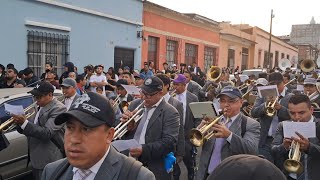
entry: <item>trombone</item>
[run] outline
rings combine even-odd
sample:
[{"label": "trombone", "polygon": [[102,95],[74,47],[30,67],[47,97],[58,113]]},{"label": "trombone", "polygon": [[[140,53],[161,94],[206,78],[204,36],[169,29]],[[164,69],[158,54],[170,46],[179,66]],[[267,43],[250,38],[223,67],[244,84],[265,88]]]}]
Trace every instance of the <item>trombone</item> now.
[{"label": "trombone", "polygon": [[[205,141],[209,140],[209,139],[215,135],[215,132],[211,131],[210,133],[209,131],[213,126],[213,125],[217,123],[222,119],[223,115],[221,115],[208,124],[203,126],[200,128],[195,128],[191,129],[189,137],[190,137],[190,142],[197,147],[199,147],[203,145]],[[228,117],[226,122],[230,121]]]},{"label": "trombone", "polygon": [[297,80],[298,79],[294,78],[285,84],[283,85],[286,86],[292,83],[292,82]]},{"label": "trombone", "polygon": [[277,95],[277,97],[272,104],[272,102],[269,102],[266,107],[266,115],[270,117],[274,116],[276,111],[275,106],[276,102],[277,102],[279,98]]},{"label": "trombone", "polygon": [[120,102],[120,95],[116,95],[118,96],[115,98],[112,108],[113,107],[114,112],[116,112],[119,106]]},{"label": "trombone", "polygon": [[115,133],[113,139],[113,140],[120,139],[123,135],[127,133],[128,129],[127,131],[127,126],[130,122],[135,121],[133,122],[137,122],[142,118],[143,114],[139,115],[143,110],[143,108],[141,108],[144,103],[144,101],[142,101],[140,105],[136,107],[134,111],[136,111],[130,119],[129,117],[129,120],[125,122],[120,122],[115,128]]},{"label": "trombone", "polygon": [[[12,117],[10,118],[0,125],[0,133],[1,131],[6,132],[10,131],[16,127],[16,124],[14,122],[14,118]],[[29,113],[28,114],[27,112],[33,108],[35,107],[36,103],[35,101],[34,103],[33,103],[24,109],[24,113],[26,113],[26,119],[30,118],[31,117],[35,114],[35,110]]]},{"label": "trombone", "polygon": [[295,173],[300,174],[302,172],[303,168],[302,164],[300,162],[301,155],[300,148],[300,143],[298,142],[292,141],[290,148],[289,154],[288,155],[289,159],[285,160],[284,164],[284,168],[289,172],[291,173]]}]

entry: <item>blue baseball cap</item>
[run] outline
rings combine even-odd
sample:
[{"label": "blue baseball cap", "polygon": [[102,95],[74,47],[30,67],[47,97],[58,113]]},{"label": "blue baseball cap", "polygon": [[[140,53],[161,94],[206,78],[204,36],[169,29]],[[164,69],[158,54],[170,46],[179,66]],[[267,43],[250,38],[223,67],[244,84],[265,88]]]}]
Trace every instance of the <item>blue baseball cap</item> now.
[{"label": "blue baseball cap", "polygon": [[224,87],[221,91],[221,93],[217,96],[218,98],[222,96],[223,95],[225,95],[233,99],[236,98],[242,98],[242,94],[240,90],[238,88],[230,86],[228,86]]}]

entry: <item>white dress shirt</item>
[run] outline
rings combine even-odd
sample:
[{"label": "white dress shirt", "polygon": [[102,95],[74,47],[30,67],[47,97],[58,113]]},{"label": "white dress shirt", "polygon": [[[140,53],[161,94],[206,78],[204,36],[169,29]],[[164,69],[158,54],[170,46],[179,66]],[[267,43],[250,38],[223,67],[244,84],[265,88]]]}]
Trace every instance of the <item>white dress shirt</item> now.
[{"label": "white dress shirt", "polygon": [[[36,115],[34,119],[33,123],[36,124],[38,123],[38,120],[40,112],[41,111],[43,107],[40,107],[36,114]],[[25,121],[24,122],[20,127],[22,127],[20,128],[24,130],[29,121],[27,120]]]},{"label": "white dress shirt", "polygon": [[164,98],[166,102],[168,102],[171,96],[170,95],[168,91],[163,97]]},{"label": "white dress shirt", "polygon": [[[145,136],[147,127],[150,119],[154,112],[156,108],[161,102],[163,100],[163,96],[154,106],[151,106],[153,107],[149,109],[147,118],[144,125],[143,126],[140,136],[139,141],[138,143],[141,144],[145,144]],[[144,113],[145,113],[147,108],[144,108]]]},{"label": "white dress shirt", "polygon": [[[95,177],[103,162],[107,156],[110,150],[110,146],[109,145],[108,149],[103,157],[94,165],[91,168],[87,169],[91,171],[91,174],[85,179],[88,180],[93,180]],[[80,180],[81,178],[81,176],[79,174],[79,168],[75,167],[73,167],[73,180]]]},{"label": "white dress shirt", "polygon": [[183,93],[179,94],[178,94],[175,96],[179,101],[183,103],[183,111],[184,109],[183,116],[183,125],[185,125],[186,111],[187,106],[187,102],[185,101],[187,101],[186,92],[187,92],[186,89]]},{"label": "white dress shirt", "polygon": [[77,93],[75,93],[72,97],[66,98],[65,99],[65,105],[67,109],[67,112],[69,110],[75,97]]}]

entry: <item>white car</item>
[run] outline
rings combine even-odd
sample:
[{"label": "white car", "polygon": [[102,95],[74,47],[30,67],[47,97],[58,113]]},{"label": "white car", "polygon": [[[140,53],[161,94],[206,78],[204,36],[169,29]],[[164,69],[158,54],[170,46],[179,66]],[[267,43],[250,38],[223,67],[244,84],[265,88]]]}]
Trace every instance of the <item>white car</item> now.
[{"label": "white car", "polygon": [[[245,82],[245,80],[249,79],[249,76],[241,74],[239,74],[239,75],[241,82]],[[233,75],[229,75],[229,80],[231,80],[231,81],[235,79],[234,75],[232,74]]]},{"label": "white car", "polygon": [[247,75],[249,78],[251,74],[252,76],[252,74],[255,75],[255,78],[258,79],[260,73],[267,72],[267,70],[265,69],[247,69],[249,70],[244,70],[242,71],[242,75]]},{"label": "white car", "polygon": [[[4,133],[5,137],[7,138],[10,143],[8,147],[0,151],[0,179],[2,180],[15,179],[26,175],[31,173],[31,163],[27,167],[28,154],[28,150],[27,139],[25,135],[21,134],[14,129]],[[5,112],[4,103],[15,105],[22,105],[24,109],[34,103],[34,99],[32,95],[27,92],[34,88],[9,88],[5,89],[0,89],[0,119],[2,124],[11,117]],[[55,89],[54,96],[61,96],[63,91]]]}]

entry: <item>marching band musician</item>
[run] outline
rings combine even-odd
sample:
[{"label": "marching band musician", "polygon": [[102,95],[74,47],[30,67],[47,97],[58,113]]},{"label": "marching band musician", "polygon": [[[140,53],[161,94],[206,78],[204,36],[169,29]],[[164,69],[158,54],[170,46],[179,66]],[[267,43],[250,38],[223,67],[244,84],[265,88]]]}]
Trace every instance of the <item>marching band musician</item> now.
[{"label": "marching band musician", "polygon": [[167,75],[161,74],[155,75],[162,80],[164,84],[164,87],[162,93],[165,101],[167,102],[178,110],[180,117],[180,124],[179,131],[178,140],[175,153],[176,160],[176,164],[174,165],[173,176],[175,180],[179,180],[179,177],[181,173],[180,168],[178,164],[179,163],[182,161],[185,153],[185,140],[184,135],[183,116],[184,118],[183,111],[183,103],[179,101],[171,95],[169,93],[170,83],[170,79]]},{"label": "marching band musician", "polygon": [[306,78],[304,81],[303,85],[304,89],[304,95],[305,93],[308,97],[309,96],[311,103],[315,103],[319,106],[320,106],[320,102],[319,93],[316,86],[317,82],[318,81],[314,78]]},{"label": "marching band musician", "polygon": [[[314,180],[319,179],[320,175],[319,168],[320,170],[320,143],[318,137],[310,138],[303,137],[299,132],[296,132],[298,138],[293,137],[291,138],[285,138],[283,132],[283,124],[281,121],[278,126],[276,134],[274,139],[272,143],[272,151],[274,156],[280,160],[279,164],[275,164],[281,169],[282,169],[287,176],[288,180]],[[314,122],[318,123],[318,121],[313,115],[313,108],[311,104],[310,100],[307,95],[302,94],[298,94],[292,96],[289,101],[288,109],[292,121],[297,122]],[[284,170],[284,162],[288,157],[289,152],[292,141],[300,143],[300,147],[301,155],[300,161],[302,165],[302,171],[300,174],[294,173],[290,173]]]},{"label": "marching band musician", "polygon": [[191,72],[190,71],[186,71],[185,70],[184,75],[186,78],[186,89],[190,92],[197,96],[198,98],[199,96],[199,92],[202,87],[196,82],[192,80]]},{"label": "marching band musician", "polygon": [[152,76],[145,80],[143,85],[141,87],[141,92],[142,98],[132,101],[127,110],[123,115],[121,121],[124,122],[128,120],[134,113],[134,109],[144,102],[143,115],[137,126],[132,120],[133,124],[129,124],[128,127],[129,132],[126,135],[126,139],[135,139],[143,146],[136,148],[132,148],[128,151],[132,157],[138,158],[148,169],[154,173],[156,179],[163,180],[167,180],[172,179],[172,172],[167,172],[164,167],[164,158],[168,153],[173,152],[177,144],[180,122],[179,112],[172,106],[165,101],[162,94],[163,88],[163,83],[158,77]]},{"label": "marching band musician", "polygon": [[280,101],[276,102],[274,107],[276,111],[273,116],[268,116],[266,113],[266,107],[269,102],[274,102],[274,98],[270,97],[258,97],[255,102],[251,111],[252,118],[258,118],[261,125],[261,131],[259,143],[259,154],[265,156],[265,158],[272,162],[274,162],[273,158],[271,154],[271,143],[276,130],[276,128],[279,122],[289,119],[290,117],[287,110],[288,102],[292,94],[285,91],[285,87],[283,81],[283,77],[281,73],[277,72],[274,72],[269,75],[269,85],[277,85],[278,90],[280,97],[279,96]]},{"label": "marching band musician", "polygon": [[190,102],[198,102],[198,100],[197,96],[186,90],[186,82],[187,82],[186,78],[183,74],[179,74],[176,79],[173,80],[174,90],[175,88],[176,97],[179,101],[183,103],[183,111],[184,116],[183,117],[183,121],[185,137],[185,154],[183,158],[183,161],[187,168],[188,172],[188,178],[189,180],[193,180],[194,178],[195,172],[195,161],[196,149],[194,145],[192,145],[189,139],[189,133],[191,129],[197,127],[200,123],[200,119],[194,118],[194,117],[189,106]]},{"label": "marching band musician", "polygon": [[19,133],[26,135],[28,139],[29,155],[32,167],[33,175],[36,180],[40,180],[44,168],[47,164],[55,161],[59,159],[63,158],[63,125],[54,125],[54,119],[60,114],[66,112],[66,108],[63,104],[53,97],[54,88],[49,82],[41,81],[35,88],[29,92],[36,98],[37,104],[40,108],[37,112],[33,121],[31,120],[27,120],[24,115],[17,115],[13,116],[15,123],[19,126],[17,129]]},{"label": "marching band musician", "polygon": [[[238,154],[258,154],[258,144],[260,131],[260,127],[259,123],[251,118],[246,116],[241,113],[240,109],[242,105],[242,94],[239,89],[235,87],[228,86],[224,87],[218,97],[220,100],[220,105],[223,110],[224,116],[221,121],[224,123],[220,123],[213,125],[212,129],[216,132],[213,138],[210,139],[203,144],[202,151],[200,158],[199,167],[196,178],[198,180],[203,180],[207,178],[214,170],[218,166],[222,160],[230,156]],[[204,119],[198,127],[199,128],[208,123]],[[225,122],[227,119],[230,121]]]},{"label": "marching band musician", "polygon": [[123,107],[125,104],[130,102],[135,98],[130,94],[128,94],[126,90],[122,85],[129,85],[127,80],[125,79],[119,79],[116,84],[116,88],[117,94],[118,94],[120,99],[119,108],[122,114],[124,112]]},{"label": "marching band musician", "polygon": [[60,86],[62,87],[62,91],[64,95],[64,102],[63,102],[67,108],[67,110],[69,110],[71,106],[80,95],[77,94],[77,84],[75,80],[71,78],[65,78]]}]

